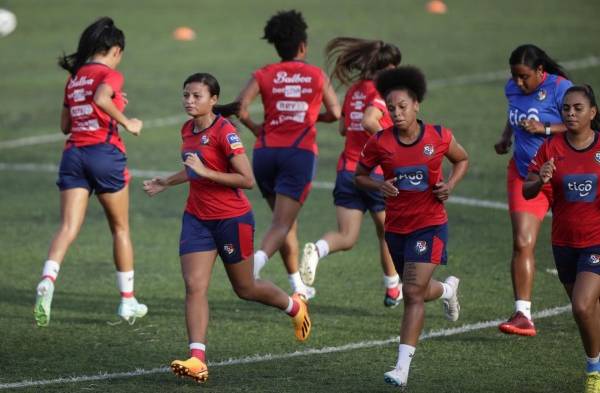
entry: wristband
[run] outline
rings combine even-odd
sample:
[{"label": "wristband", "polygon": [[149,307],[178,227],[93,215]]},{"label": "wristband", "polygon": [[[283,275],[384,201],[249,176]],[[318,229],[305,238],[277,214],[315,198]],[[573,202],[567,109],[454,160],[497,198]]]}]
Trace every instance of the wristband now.
[{"label": "wristband", "polygon": [[546,137],[547,136],[551,135],[551,124],[549,122],[545,122],[544,125],[544,129]]}]

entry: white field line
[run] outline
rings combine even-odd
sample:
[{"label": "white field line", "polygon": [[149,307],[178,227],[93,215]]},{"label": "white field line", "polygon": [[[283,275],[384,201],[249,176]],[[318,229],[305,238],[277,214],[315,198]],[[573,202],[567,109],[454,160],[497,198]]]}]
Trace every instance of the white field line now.
[{"label": "white field line", "polygon": [[[37,164],[31,163],[21,164],[0,162],[0,171],[35,172],[41,172],[58,173],[58,166],[54,164]],[[451,196],[447,202],[454,204],[470,206],[504,210],[508,210],[508,206],[506,203],[456,196]],[[167,176],[175,172],[151,170],[130,169],[130,174],[134,177],[148,179],[159,176]],[[316,189],[333,190],[334,186],[334,182],[318,181],[314,181],[312,186]]]},{"label": "white field line", "polygon": [[[450,86],[455,86],[470,85],[497,81],[506,79],[510,76],[507,70],[505,70],[466,75],[432,80],[428,84],[429,89],[433,90]],[[57,132],[55,133],[22,138],[0,142],[0,150],[4,149],[8,149],[55,142],[64,140],[65,136]],[[566,70],[575,70],[595,67],[600,65],[600,57],[591,55],[584,58],[561,62],[561,63]],[[185,120],[187,117],[183,115],[177,115],[145,121],[144,130],[171,125],[178,124]],[[253,104],[250,109],[251,113],[263,112],[261,106],[257,104]]]},{"label": "white field line", "polygon": [[[380,347],[399,342],[399,337],[395,336],[382,340],[373,340],[357,342],[334,347],[311,348],[291,353],[275,354],[260,354],[239,358],[232,358],[216,362],[208,362],[209,367],[219,367],[244,364],[248,364],[307,356],[320,355]],[[104,372],[93,375],[66,377],[44,380],[29,380],[18,382],[0,384],[0,390],[7,389],[73,383],[109,380],[164,373],[169,371],[169,367],[160,367],[151,369],[138,369],[128,372],[108,373]],[[491,321],[485,321],[453,328],[436,330],[423,333],[420,338],[421,341],[433,338],[451,336],[494,327],[504,321],[503,318]],[[559,315],[570,311],[571,305],[557,307],[543,310],[532,315],[536,319],[540,319]]]}]

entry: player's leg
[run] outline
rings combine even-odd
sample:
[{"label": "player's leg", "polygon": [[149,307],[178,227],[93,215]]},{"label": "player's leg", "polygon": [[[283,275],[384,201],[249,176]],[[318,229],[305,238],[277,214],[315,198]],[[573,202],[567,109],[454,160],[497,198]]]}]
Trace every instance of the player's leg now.
[{"label": "player's leg", "polygon": [[217,254],[217,249],[206,251],[192,252],[181,255],[181,268],[185,286],[185,315],[189,341],[190,355],[187,360],[174,360],[171,364],[172,371],[178,375],[192,378],[199,382],[205,382],[208,377],[208,370],[206,366],[206,339],[209,316],[209,308],[207,294],[212,270]]},{"label": "player's leg", "polygon": [[38,326],[47,326],[50,320],[51,306],[53,296],[55,279],[56,280],[63,260],[68,249],[77,236],[79,232],[84,220],[89,198],[89,190],[86,188],[72,188],[61,191],[60,196],[61,223],[54,235],[49,248],[48,256],[43,268],[41,281],[38,284],[36,291],[36,301],[34,309],[34,317]]},{"label": "player's leg", "polygon": [[385,213],[384,209],[379,211],[371,211],[371,216],[373,220],[379,242],[380,256],[380,261],[383,273],[384,284],[386,288],[386,291],[384,299],[384,305],[387,307],[394,307],[398,305],[402,299],[402,284],[394,266],[390,253],[385,240],[384,226],[385,218]]},{"label": "player's leg", "polygon": [[127,183],[119,191],[98,193],[98,198],[103,208],[108,221],[113,239],[113,256],[116,269],[117,285],[121,296],[121,300],[117,312],[119,316],[130,323],[134,323],[136,318],[140,318],[146,315],[148,310],[146,305],[138,303],[134,295],[134,256],[130,233],[129,218],[129,188]]}]

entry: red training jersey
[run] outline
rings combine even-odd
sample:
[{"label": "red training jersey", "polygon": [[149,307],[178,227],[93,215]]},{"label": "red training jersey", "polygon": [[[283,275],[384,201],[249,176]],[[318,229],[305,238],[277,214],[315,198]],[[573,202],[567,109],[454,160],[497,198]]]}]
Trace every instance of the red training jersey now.
[{"label": "red training jersey", "polygon": [[301,61],[285,61],[268,65],[255,71],[253,75],[259,85],[265,113],[262,133],[257,139],[255,148],[270,147],[296,147],[318,153],[316,142],[316,123],[323,97],[323,87],[326,79],[324,73],[320,68]]},{"label": "red training jersey", "polygon": [[[385,102],[378,93],[372,80],[360,80],[351,86],[345,96],[342,111],[342,115],[344,120],[345,138],[345,146],[338,160],[337,171],[354,171],[359,160],[361,151],[371,135],[362,126],[361,122],[364,116],[364,112],[369,106],[373,106],[381,111],[383,115],[379,121],[380,129],[385,129],[391,127],[393,123],[386,106]],[[377,167],[374,173],[382,174],[381,168]]]},{"label": "red training jersey", "polygon": [[[192,120],[187,121],[182,127],[181,132],[183,142],[181,150],[183,161],[188,153],[196,153],[207,168],[220,172],[227,173],[232,172],[230,160],[234,155],[246,153],[234,126],[225,118],[218,116],[208,128],[199,131]],[[223,219],[241,216],[251,210],[251,206],[247,198],[241,189],[227,187],[198,176],[192,169],[186,166],[186,171],[189,181],[189,194],[186,204],[185,211],[203,220]]]},{"label": "red training jersey", "polygon": [[600,198],[598,194],[598,179],[600,175],[600,144],[598,131],[596,132],[594,141],[587,149],[577,150],[570,145],[566,138],[566,133],[558,134],[544,142],[533,159],[529,168],[531,172],[538,173],[544,163],[553,158],[556,168],[550,181],[553,193],[552,245],[581,248],[600,245]]},{"label": "red training jersey", "polygon": [[122,94],[124,79],[121,73],[101,63],[87,63],[80,68],[75,76],[70,76],[64,90],[64,105],[70,112],[70,134],[65,146],[67,148],[74,145],[78,147],[104,143],[109,143],[114,145],[125,154],[125,147],[118,131],[118,123],[94,103],[94,96],[98,87],[102,84],[110,85],[114,93],[112,100],[119,111],[123,111],[125,107],[125,101]]},{"label": "red training jersey", "polygon": [[419,121],[420,129],[420,134],[417,140],[411,144],[404,144],[399,139],[397,130],[393,127],[380,131],[369,139],[363,150],[359,163],[369,170],[380,164],[386,179],[396,178],[394,184],[399,191],[398,196],[385,199],[386,210],[385,231],[401,234],[407,234],[426,227],[447,223],[447,214],[443,203],[436,198],[433,193],[433,186],[443,180],[442,163],[444,157],[448,150],[453,137],[452,132],[444,127],[425,124]]}]

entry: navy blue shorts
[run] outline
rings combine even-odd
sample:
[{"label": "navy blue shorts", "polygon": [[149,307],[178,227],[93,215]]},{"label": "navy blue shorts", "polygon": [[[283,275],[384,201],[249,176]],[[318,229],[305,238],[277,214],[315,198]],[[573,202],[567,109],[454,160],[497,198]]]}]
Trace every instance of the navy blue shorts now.
[{"label": "navy blue shorts", "polygon": [[447,256],[446,247],[448,239],[448,227],[446,222],[445,224],[423,228],[407,234],[400,234],[389,232],[385,232],[385,239],[397,272],[402,275],[405,262],[428,263],[443,265],[447,265]]},{"label": "navy blue shorts", "polygon": [[[385,202],[382,193],[377,191],[368,191],[357,188],[354,183],[354,173],[349,171],[338,171],[336,179],[335,186],[333,191],[334,203],[337,206],[358,210],[364,212],[368,211],[376,213],[385,210]],[[370,177],[380,181],[384,179],[382,175],[371,174]]]},{"label": "navy blue shorts", "polygon": [[217,250],[224,263],[236,263],[249,259],[253,254],[254,229],[255,225],[254,219],[252,210],[242,216],[225,219],[209,220],[202,220],[187,212],[183,213],[179,252],[180,256],[190,253]]},{"label": "navy blue shorts", "polygon": [[126,155],[115,146],[111,144],[98,144],[89,146],[77,147],[73,146],[63,151],[59,172],[59,177],[56,183],[61,191],[74,188],[84,188],[91,192],[96,192],[97,194],[117,192],[125,187],[129,181],[130,177],[127,167],[127,160]]},{"label": "navy blue shorts", "polygon": [[571,284],[575,282],[577,274],[581,272],[592,272],[596,274],[600,274],[600,245],[583,248],[576,248],[564,246],[557,246],[553,245],[553,253],[558,274],[559,280],[564,284]]},{"label": "navy blue shorts", "polygon": [[268,148],[263,148],[255,149],[253,153],[253,169],[256,180],[263,197],[273,196],[277,194],[281,194],[303,203],[306,199],[311,189],[316,169],[316,157],[314,153],[307,150],[296,148]]}]

